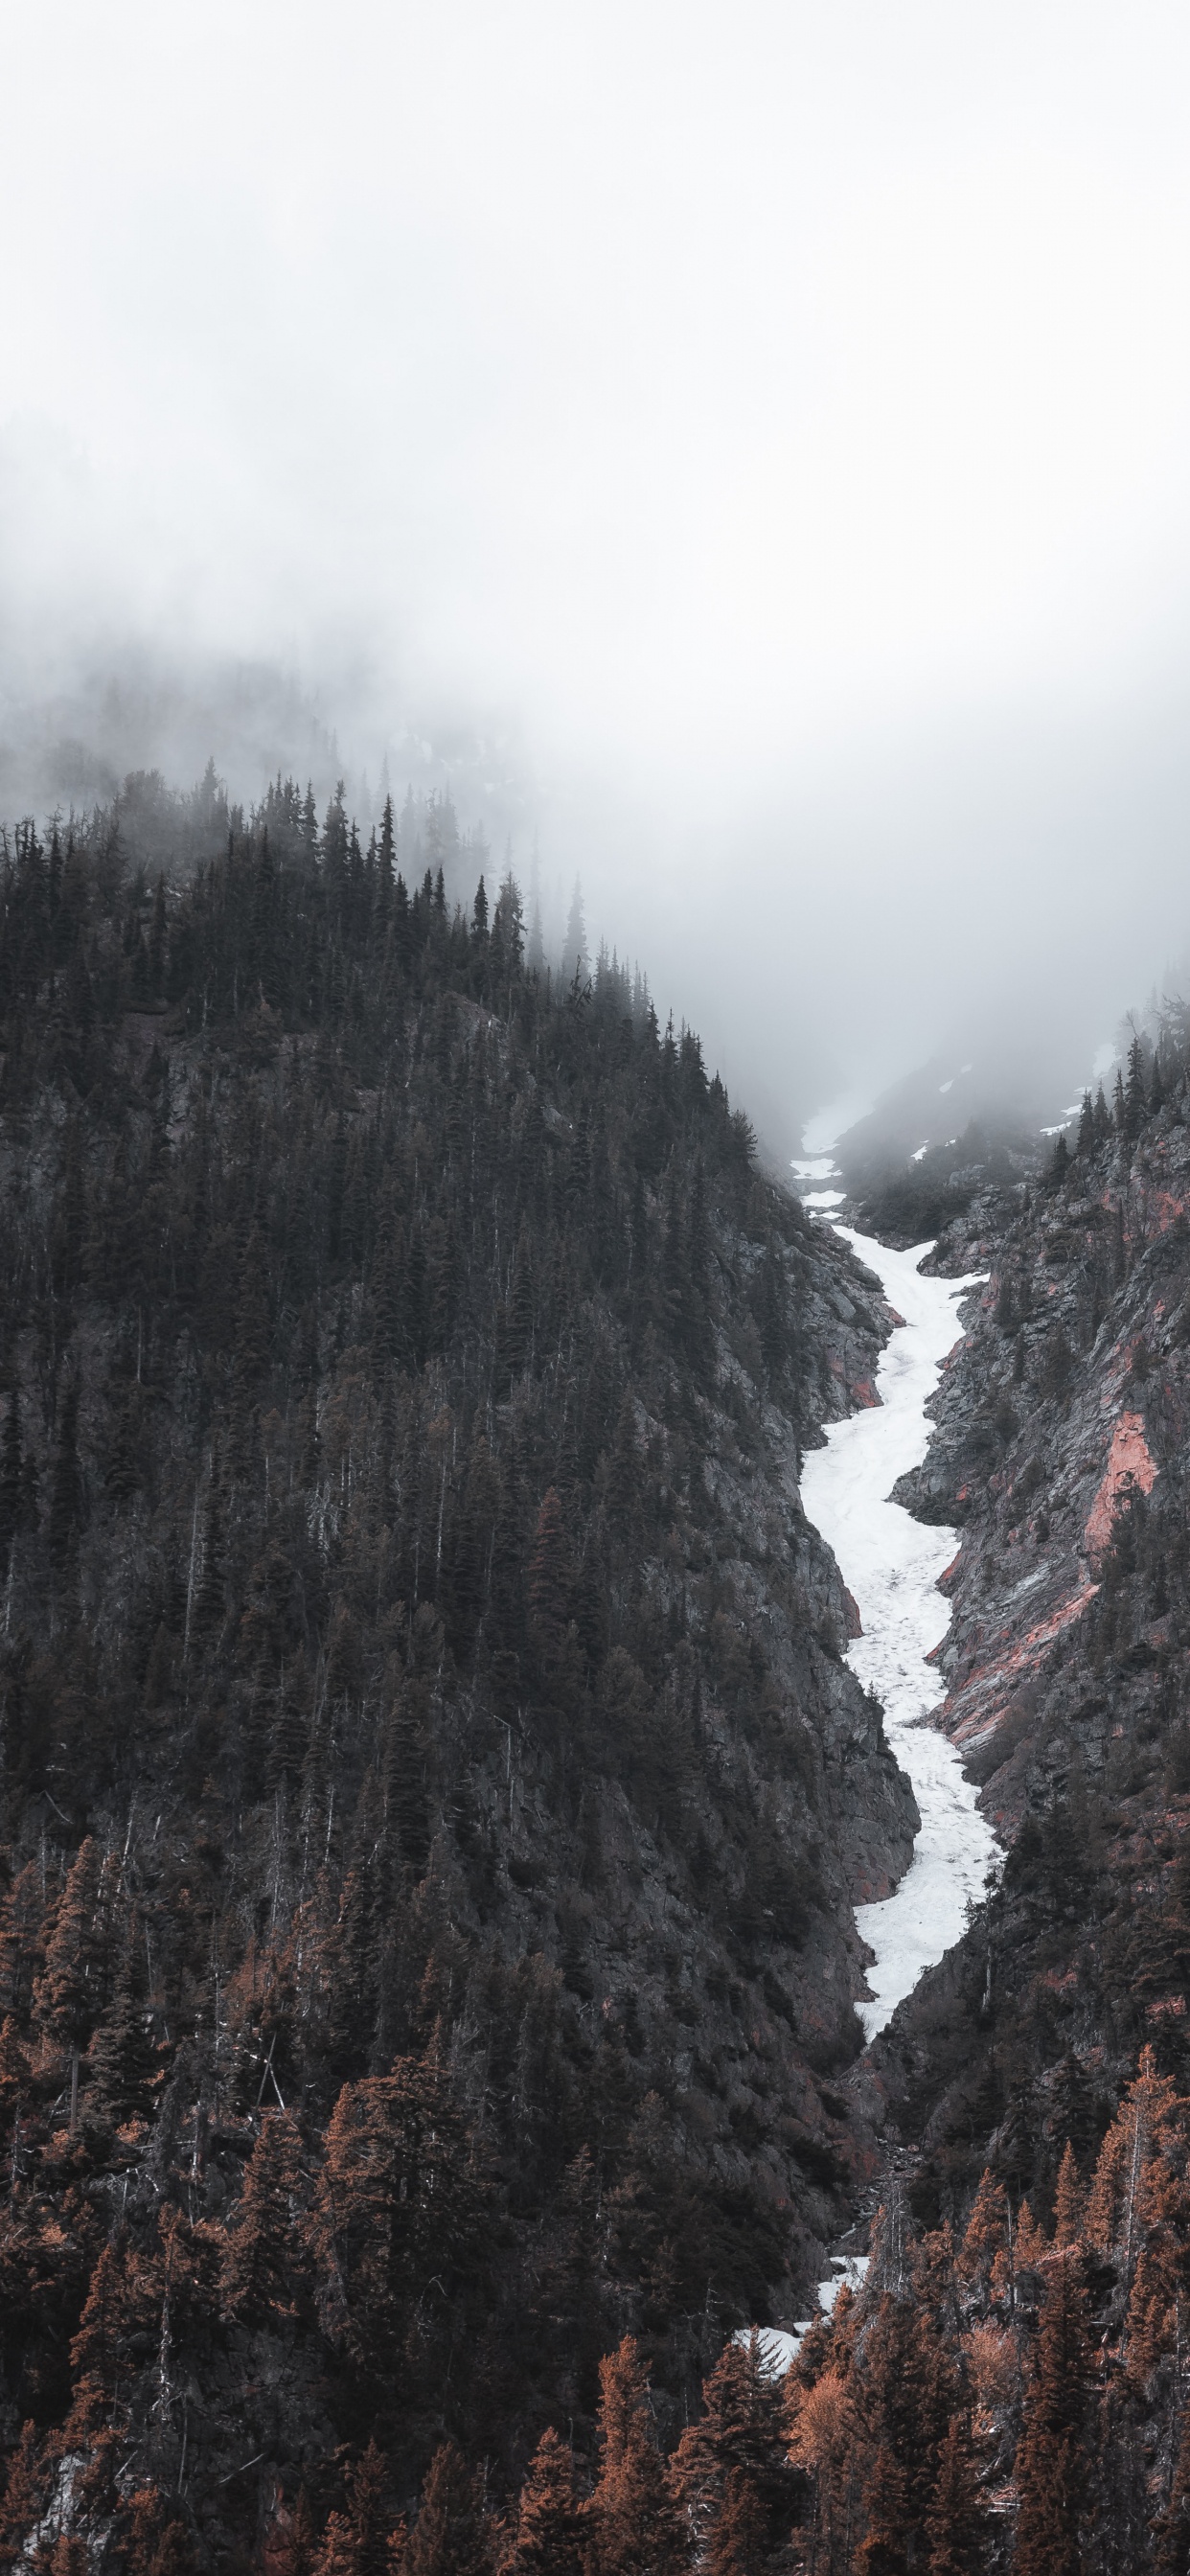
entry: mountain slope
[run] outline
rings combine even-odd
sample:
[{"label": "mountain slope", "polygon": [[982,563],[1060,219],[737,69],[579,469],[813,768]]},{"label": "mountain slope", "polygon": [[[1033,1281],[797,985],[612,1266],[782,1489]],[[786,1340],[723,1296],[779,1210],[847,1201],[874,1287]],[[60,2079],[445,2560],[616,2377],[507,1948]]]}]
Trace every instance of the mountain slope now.
[{"label": "mountain slope", "polygon": [[[686,1029],[675,1037],[613,967],[563,993],[527,967],[516,886],[451,914],[440,867],[404,882],[390,812],[367,852],[336,799],[318,831],[309,800],[280,785],[219,859],[172,885],[122,845],[118,812],[43,845],[28,825],[7,849],[0,963],[4,1421],[0,1489],[4,1912],[0,1929],[0,2116],[12,2186],[2,2246],[5,2427],[20,2495],[53,2497],[89,2550],[136,2561],[134,2495],[144,2490],[205,2566],[234,2556],[304,2487],[317,2523],[374,2430],[394,2494],[410,2495],[445,2430],[506,2479],[549,2419],[590,2440],[598,2356],[632,2329],[653,2357],[662,2425],[675,2428],[730,2325],[800,2305],[874,2148],[829,2079],[855,2056],[862,1961],[850,1901],[884,1891],[907,1860],[915,1811],[870,1705],[839,1658],[851,1605],[796,1496],[799,1449],[867,1387],[887,1324],[848,1253],[757,1170],[751,1136]],[[441,855],[431,810],[418,859]]]}]

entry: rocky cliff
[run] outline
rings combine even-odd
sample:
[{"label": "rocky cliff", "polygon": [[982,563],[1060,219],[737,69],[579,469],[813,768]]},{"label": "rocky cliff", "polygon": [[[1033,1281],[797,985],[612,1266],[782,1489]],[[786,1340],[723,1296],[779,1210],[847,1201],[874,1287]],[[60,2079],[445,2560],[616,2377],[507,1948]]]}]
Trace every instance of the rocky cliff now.
[{"label": "rocky cliff", "polygon": [[1186,1079],[1172,1049],[1132,1111],[1133,1132],[1085,1123],[1082,1151],[1035,1182],[979,1196],[942,1239],[937,1257],[944,1268],[990,1267],[980,1316],[943,1377],[930,1453],[901,1496],[925,1516],[957,1523],[962,1541],[946,1582],[954,1618],[939,1657],[949,1689],[942,1721],[961,1748],[1007,1851],[1003,1883],[955,1955],[927,1979],[872,2057],[899,2132],[927,2150],[919,2187],[930,2206],[953,2205],[988,2158],[1044,2206],[1067,2134],[1088,2154],[1141,2043],[1157,2039],[1180,2066],[1184,2006],[1165,1933],[1187,1818],[1187,1428],[1190,1421],[1190,1138]]}]

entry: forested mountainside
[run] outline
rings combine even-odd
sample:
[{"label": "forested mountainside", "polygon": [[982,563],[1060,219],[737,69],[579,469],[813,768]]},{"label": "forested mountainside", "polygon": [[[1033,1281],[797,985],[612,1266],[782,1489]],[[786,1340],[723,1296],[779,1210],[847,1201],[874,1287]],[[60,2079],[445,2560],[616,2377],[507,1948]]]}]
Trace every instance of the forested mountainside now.
[{"label": "forested mountainside", "polygon": [[1190,1078],[1185,1028],[1168,1023],[1154,1048],[1138,1037],[1114,1100],[1086,1102],[1073,1152],[1061,1137],[1043,1181],[978,1196],[945,1236],[936,1259],[952,1272],[991,1267],[981,1309],[936,1398],[937,1438],[901,1496],[925,1517],[959,1524],[962,1543],[948,1582],[955,1618],[939,1655],[949,1686],[944,1715],[1008,1847],[1001,1883],[956,1951],[928,1974],[872,2049],[857,2082],[870,2116],[883,2117],[893,2193],[864,2299],[804,2348],[790,2401],[804,2460],[815,2467],[820,2564],[851,2565],[843,2525],[864,2530],[858,2565],[1015,2568],[1022,2575],[1190,2568],[1190,2420],[1186,2354],[1190,2273],[1190,1531]]},{"label": "forested mountainside", "polygon": [[[526,958],[518,889],[477,884],[465,913],[448,901],[436,808],[371,836],[280,782],[210,859],[211,788],[192,826],[156,789],[71,830],[22,828],[4,844],[0,960],[0,1722],[3,1765],[0,1942],[0,2291],[5,2563],[146,2570],[396,2568],[402,2515],[413,2566],[475,2569],[523,2545],[523,2565],[641,2565],[635,2498],[675,2564],[763,2512],[781,2547],[803,2484],[772,2451],[775,2400],[730,2328],[798,2310],[873,2158],[872,2135],[836,2085],[858,2050],[862,1961],[850,1901],[884,1892],[907,1861],[916,1813],[871,1704],[840,1660],[852,1605],[797,1500],[798,1451],[868,1386],[889,1323],[847,1250],[759,1170],[746,1118],[613,961],[561,988]],[[534,2514],[555,2512],[556,2554],[533,2557]],[[750,2486],[735,2438],[745,2417],[759,2445]],[[689,2422],[681,2468],[664,2483],[659,2458]],[[153,867],[153,806],[174,819]],[[527,2505],[516,2488],[542,2434]]]}]

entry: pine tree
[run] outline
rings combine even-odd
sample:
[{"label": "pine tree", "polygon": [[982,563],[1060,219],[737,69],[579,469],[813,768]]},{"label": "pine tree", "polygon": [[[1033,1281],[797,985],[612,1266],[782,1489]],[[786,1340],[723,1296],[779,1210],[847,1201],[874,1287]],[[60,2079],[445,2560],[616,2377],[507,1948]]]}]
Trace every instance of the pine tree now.
[{"label": "pine tree", "polygon": [[929,2576],[982,2576],[988,2560],[988,2530],[986,2513],[982,2504],[969,2430],[960,2416],[954,2416],[939,2450],[937,2485],[926,2523]]},{"label": "pine tree", "polygon": [[745,2469],[733,2468],[727,2472],[721,2505],[715,2520],[703,2564],[709,2576],[757,2576],[771,2561],[769,2518],[755,2484]]},{"label": "pine tree", "polygon": [[149,2029],[142,1970],[142,1943],[129,1925],[130,1939],[126,1942],[117,1972],[111,2003],[96,2028],[89,2050],[92,2096],[100,2111],[119,2125],[143,2116],[150,2106],[159,2070],[158,2055]]},{"label": "pine tree", "polygon": [[856,2564],[865,2576],[909,2576],[908,2538],[910,2522],[904,2473],[890,2449],[882,2445],[877,2452],[862,2493],[863,2535],[856,2552]]},{"label": "pine tree", "polygon": [[1065,2254],[1050,2263],[1034,2362],[1026,2390],[1023,2430],[1017,2454],[1016,2477],[1019,2499],[1016,2546],[1016,2576],[1078,2576],[1080,2561],[1080,2523],[1087,2473],[1083,2433],[1089,2366],[1086,2326],[1086,2302],[1075,2254]]},{"label": "pine tree", "polygon": [[420,2510],[402,2557],[401,2576],[490,2576],[491,2551],[480,2483],[453,2442],[447,2441],[437,2449],[425,2483]]},{"label": "pine tree", "polygon": [[31,2560],[30,2543],[36,2538],[46,2506],[53,2468],[52,2455],[47,2455],[32,2419],[24,2423],[17,2445],[11,2455],[0,2511],[0,2568],[15,2569]]},{"label": "pine tree", "polygon": [[89,1836],[81,1845],[63,1889],[46,1952],[46,1961],[35,1998],[36,2018],[48,2037],[63,2050],[69,2060],[71,2133],[77,2126],[79,2062],[106,2002],[110,1952],[110,1928],[105,1918],[102,1859],[97,1842]]},{"label": "pine tree", "polygon": [[1119,2112],[1103,2140],[1087,2204],[1086,2229],[1089,2242],[1107,2253],[1119,2247],[1128,2280],[1138,2246],[1139,2190],[1150,2155],[1160,2149],[1169,2136],[1179,2136],[1185,2105],[1172,2078],[1159,2075],[1151,2045],[1141,2051],[1137,2076],[1127,2088]]},{"label": "pine tree", "polygon": [[962,2279],[986,2292],[995,2257],[1006,2244],[1008,2213],[1005,2191],[989,2170],[985,2168],[958,2257],[958,2271]]},{"label": "pine tree", "polygon": [[636,2341],[629,2337],[600,2363],[600,2401],[597,2426],[601,2468],[590,2506],[597,2576],[676,2576],[686,2557],[679,2515],[668,2494],[662,2464],[649,2430],[648,2380]]},{"label": "pine tree", "polygon": [[[916,2532],[924,2521],[933,2487],[933,2464],[958,2398],[954,2365],[935,2310],[908,2297],[885,2295],[867,2332],[863,2357],[864,2400],[871,2439],[889,2452],[901,2481],[909,2529]],[[891,2194],[885,2210],[884,2246],[871,2267],[880,2259],[895,2279],[896,2265],[891,2240],[898,2204]]]},{"label": "pine tree", "polygon": [[568,918],[562,961],[562,983],[564,992],[579,985],[586,979],[588,968],[583,900],[580,882],[576,876]]},{"label": "pine tree", "polygon": [[139,2355],[158,2309],[159,2283],[134,2254],[127,2237],[118,2237],[102,2248],[93,2271],[77,2333],[69,2349],[74,2384],[70,2423],[71,2438],[81,2445],[93,2444],[101,2428],[128,2422],[134,2400]]},{"label": "pine tree", "polygon": [[272,2109],[263,2115],[260,2131],[247,2166],[238,2210],[225,2238],[220,2285],[224,2311],[237,2321],[255,2325],[293,2314],[294,2277],[297,2255],[295,2236],[301,2188],[302,2157],[300,2133],[292,2114]]},{"label": "pine tree", "polygon": [[1134,1143],[1139,1135],[1147,1114],[1147,1085],[1143,1044],[1138,1033],[1133,1038],[1129,1048],[1127,1062],[1127,1078],[1123,1094],[1123,1133],[1128,1142]]},{"label": "pine tree", "polygon": [[385,2464],[373,2438],[348,2475],[345,2511],[332,2513],[315,2564],[315,2576],[389,2576],[393,2517],[387,2502]]},{"label": "pine tree", "polygon": [[11,2015],[23,2026],[27,2020],[38,1977],[44,1965],[42,1929],[46,1911],[41,1871],[36,1861],[28,1861],[0,1900],[0,2014]]},{"label": "pine tree", "polygon": [[556,2431],[550,2428],[542,2436],[532,2457],[519,2500],[515,2539],[511,2552],[502,2563],[501,2576],[584,2576],[586,2561],[584,2522],[575,2489],[573,2456]]},{"label": "pine tree", "polygon": [[801,2496],[801,2481],[788,2465],[783,2398],[779,2383],[766,2371],[761,2340],[755,2333],[744,2342],[732,2337],[703,2388],[703,2415],[683,2433],[669,2468],[669,2483],[699,2547],[714,2541],[731,2478],[738,2479],[735,2520],[741,2533],[748,2518],[758,2523],[766,2547],[773,2545],[792,2522]]},{"label": "pine tree", "polygon": [[1082,2239],[1082,2219],[1084,2204],[1078,2166],[1074,2162],[1074,2148],[1067,2137],[1059,2168],[1059,2186],[1053,2194],[1053,2242],[1060,2253],[1068,2246],[1077,2246]]},{"label": "pine tree", "polygon": [[1019,2273],[1038,2269],[1050,2251],[1049,2241],[1043,2227],[1034,2219],[1028,2199],[1021,2202],[1017,2217],[1014,2250],[1015,2270]]},{"label": "pine tree", "polygon": [[375,2362],[390,2360],[402,2341],[409,2314],[432,2281],[456,2280],[475,2257],[482,2203],[470,2161],[469,2140],[442,2068],[431,2050],[425,2059],[397,2059],[389,2076],[343,2086],[327,2129],[324,2164],[308,2234],[320,2276],[320,2303],[327,2332],[350,2352]]}]

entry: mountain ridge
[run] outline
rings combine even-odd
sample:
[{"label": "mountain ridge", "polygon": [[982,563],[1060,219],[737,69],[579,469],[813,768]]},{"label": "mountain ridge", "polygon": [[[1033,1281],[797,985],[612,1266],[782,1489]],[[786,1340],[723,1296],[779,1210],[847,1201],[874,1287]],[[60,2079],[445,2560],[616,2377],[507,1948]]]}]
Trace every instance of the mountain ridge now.
[{"label": "mountain ridge", "polygon": [[[232,2564],[303,2497],[319,2528],[374,2435],[393,2493],[411,2498],[445,2437],[486,2453],[504,2486],[560,2411],[591,2448],[601,2354],[635,2332],[652,2366],[660,2428],[673,2437],[732,2326],[802,2305],[876,2146],[830,2080],[855,2055],[863,1960],[851,1900],[884,1891],[907,1861],[916,1811],[869,1703],[839,1658],[851,1614],[838,1571],[797,1505],[799,1449],[869,1381],[889,1324],[849,1254],[756,1167],[750,1130],[700,1056],[607,961],[563,991],[528,964],[516,884],[451,909],[431,813],[410,884],[391,805],[366,851],[337,798],[318,827],[308,799],[284,785],[176,886],[123,849],[118,815],[9,842],[0,958],[5,1294],[2,1328],[3,2112],[12,2186],[5,2236],[5,2429],[13,2470],[92,2554],[145,2565],[167,2528],[201,2566]],[[72,2505],[61,2482],[81,2444],[91,2481]],[[114,2300],[102,2368],[93,2331]]]}]

